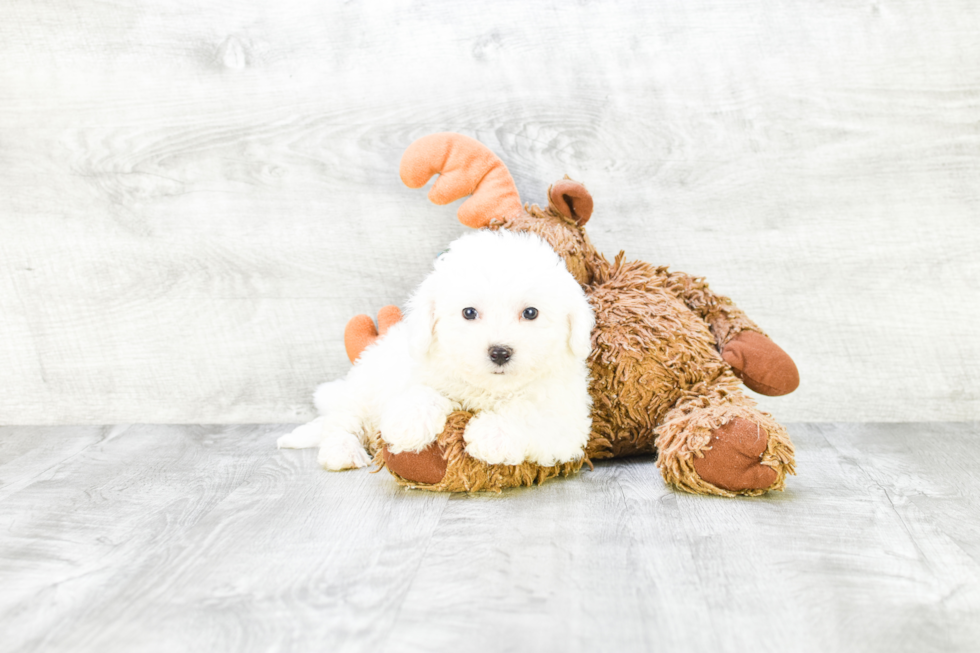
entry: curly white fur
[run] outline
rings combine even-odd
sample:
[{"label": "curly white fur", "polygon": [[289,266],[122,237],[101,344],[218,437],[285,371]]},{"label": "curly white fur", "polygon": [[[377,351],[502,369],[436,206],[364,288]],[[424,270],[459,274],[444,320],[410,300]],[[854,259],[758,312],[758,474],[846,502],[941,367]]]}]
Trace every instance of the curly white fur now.
[{"label": "curly white fur", "polygon": [[[426,278],[409,301],[406,317],[365,350],[345,378],[318,386],[314,399],[321,417],[278,439],[279,447],[298,448],[320,445],[319,462],[327,469],[337,470],[365,466],[370,460],[363,447],[378,431],[393,453],[422,450],[444,429],[448,413],[462,409],[476,413],[464,432],[467,453],[490,464],[517,464],[528,461],[548,466],[581,458],[591,430],[587,364],[594,316],[581,288],[549,245],[533,234],[504,231],[479,231],[456,240],[435,262],[434,271]],[[493,347],[506,347],[513,351],[504,365],[495,364],[488,355]],[[526,308],[537,308],[537,318],[526,319]],[[476,319],[463,317],[466,308],[476,309]]]}]

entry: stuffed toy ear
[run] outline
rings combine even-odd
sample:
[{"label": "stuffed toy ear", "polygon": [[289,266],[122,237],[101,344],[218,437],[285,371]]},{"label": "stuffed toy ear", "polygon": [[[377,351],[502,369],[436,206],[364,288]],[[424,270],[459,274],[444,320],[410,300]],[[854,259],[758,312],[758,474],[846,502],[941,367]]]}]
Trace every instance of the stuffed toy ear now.
[{"label": "stuffed toy ear", "polygon": [[464,225],[475,228],[487,227],[493,220],[502,220],[522,212],[522,205],[513,180],[505,165],[497,156],[479,141],[460,134],[446,132],[425,136],[412,143],[403,154],[400,165],[400,175],[403,182],[411,188],[419,188],[425,185],[434,174],[440,175],[427,196],[434,204],[445,205],[468,195],[472,196],[460,206],[456,215]]},{"label": "stuffed toy ear", "polygon": [[548,188],[549,205],[555,210],[566,217],[574,220],[579,227],[584,226],[590,218],[593,211],[593,201],[592,197],[583,184],[570,179],[567,177]]},{"label": "stuffed toy ear", "polygon": [[574,356],[581,359],[586,359],[591,352],[592,347],[591,340],[591,335],[595,322],[594,314],[584,297],[576,304],[577,308],[569,314],[568,319],[569,325],[568,346]]}]

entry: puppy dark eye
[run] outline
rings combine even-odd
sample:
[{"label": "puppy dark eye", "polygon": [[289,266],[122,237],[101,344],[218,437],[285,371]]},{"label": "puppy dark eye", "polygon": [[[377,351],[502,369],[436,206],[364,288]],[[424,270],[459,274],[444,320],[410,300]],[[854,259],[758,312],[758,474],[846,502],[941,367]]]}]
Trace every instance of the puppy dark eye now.
[{"label": "puppy dark eye", "polygon": [[522,316],[528,320],[535,320],[538,316],[538,309],[533,307],[529,307],[523,310]]},{"label": "puppy dark eye", "polygon": [[471,307],[463,308],[462,314],[465,319],[469,320],[473,320],[477,318],[478,314],[477,310]]}]

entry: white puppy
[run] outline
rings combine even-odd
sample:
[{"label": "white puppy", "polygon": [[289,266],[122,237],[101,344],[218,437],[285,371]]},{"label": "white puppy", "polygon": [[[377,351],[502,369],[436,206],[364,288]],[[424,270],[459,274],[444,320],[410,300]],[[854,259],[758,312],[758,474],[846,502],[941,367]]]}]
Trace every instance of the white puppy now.
[{"label": "white puppy", "polygon": [[456,409],[476,412],[464,431],[467,453],[490,464],[517,464],[528,461],[548,466],[581,458],[591,430],[587,359],[594,316],[581,288],[549,245],[533,234],[484,230],[459,238],[435,262],[434,269],[409,301],[406,317],[363,353],[344,379],[321,385],[314,395],[321,417],[278,439],[280,447],[297,448],[320,445],[319,463],[329,470],[362,467],[371,461],[364,448],[376,448],[378,431],[392,453],[422,450],[445,428],[447,415]]}]

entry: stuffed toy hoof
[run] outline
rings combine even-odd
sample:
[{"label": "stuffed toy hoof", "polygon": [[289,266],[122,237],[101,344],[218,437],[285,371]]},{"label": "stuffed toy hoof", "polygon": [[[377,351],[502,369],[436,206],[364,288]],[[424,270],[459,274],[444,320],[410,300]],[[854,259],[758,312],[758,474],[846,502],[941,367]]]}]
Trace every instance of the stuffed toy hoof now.
[{"label": "stuffed toy hoof", "polygon": [[781,396],[792,392],[799,386],[799,375],[796,365],[786,352],[764,335],[751,331],[742,331],[733,337],[725,346],[722,352],[723,358],[745,385],[754,391],[767,396]]},{"label": "stuffed toy hoof", "polygon": [[762,457],[768,445],[768,433],[759,425],[743,418],[737,418],[715,429],[711,434],[710,446],[701,452],[703,457],[693,459],[694,470],[705,482],[726,490],[734,492],[758,490],[765,490],[773,486],[779,476],[774,468],[763,464]]},{"label": "stuffed toy hoof", "polygon": [[438,485],[444,478],[447,471],[447,463],[444,452],[437,441],[418,452],[403,452],[393,455],[385,444],[381,449],[383,465],[394,475],[407,483],[426,485]]}]

